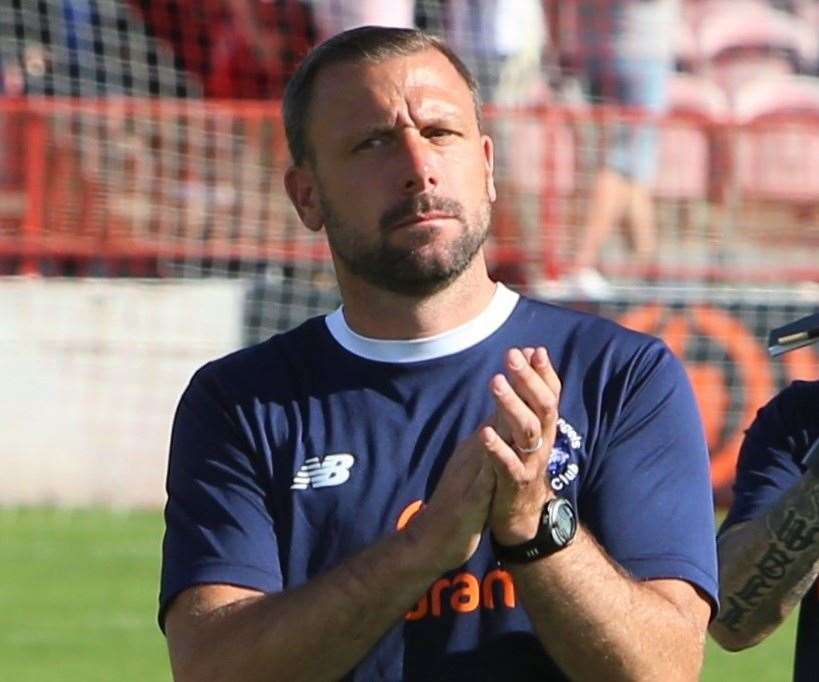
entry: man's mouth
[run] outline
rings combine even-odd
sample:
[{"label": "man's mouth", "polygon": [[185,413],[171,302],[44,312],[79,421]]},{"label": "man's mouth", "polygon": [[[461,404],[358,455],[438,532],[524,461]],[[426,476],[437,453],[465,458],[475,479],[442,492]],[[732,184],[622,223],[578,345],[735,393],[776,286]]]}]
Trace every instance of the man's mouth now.
[{"label": "man's mouth", "polygon": [[397,228],[406,227],[418,224],[448,219],[453,219],[457,217],[450,213],[434,211],[433,212],[421,213],[406,216],[393,224],[392,227]]},{"label": "man's mouth", "polygon": [[458,201],[445,197],[426,195],[420,195],[406,199],[385,212],[380,218],[379,225],[384,230],[390,230],[439,221],[455,219],[463,222],[462,217],[464,213],[462,205]]}]

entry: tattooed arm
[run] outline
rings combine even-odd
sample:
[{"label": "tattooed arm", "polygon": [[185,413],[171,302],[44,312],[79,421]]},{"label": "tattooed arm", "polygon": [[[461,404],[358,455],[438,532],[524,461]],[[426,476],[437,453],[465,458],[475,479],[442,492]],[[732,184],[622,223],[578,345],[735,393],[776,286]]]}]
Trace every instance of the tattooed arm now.
[{"label": "tattooed arm", "polygon": [[756,644],[773,632],[811,587],[819,573],[819,476],[809,469],[800,480],[766,513],[752,520],[733,526],[720,535],[718,542],[720,570],[721,612],[710,628],[711,635],[726,649],[739,650]]},{"label": "tattooed arm", "polygon": [[754,645],[772,633],[811,588],[819,572],[819,408],[819,381],[794,381],[761,409],[747,431],[739,455],[734,491],[734,501],[717,538],[720,569],[721,610],[710,629],[712,635],[725,649],[738,650]]}]

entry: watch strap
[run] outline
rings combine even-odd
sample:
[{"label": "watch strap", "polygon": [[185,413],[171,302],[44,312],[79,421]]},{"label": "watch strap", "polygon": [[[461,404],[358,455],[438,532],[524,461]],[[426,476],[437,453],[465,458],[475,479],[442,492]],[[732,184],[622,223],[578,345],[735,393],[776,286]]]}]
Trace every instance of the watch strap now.
[{"label": "watch strap", "polygon": [[500,564],[524,564],[539,560],[569,545],[573,539],[573,535],[563,542],[558,542],[553,533],[551,511],[557,505],[571,505],[568,501],[560,498],[554,498],[544,505],[536,534],[531,540],[515,545],[500,545],[492,534],[491,538],[494,555]]}]

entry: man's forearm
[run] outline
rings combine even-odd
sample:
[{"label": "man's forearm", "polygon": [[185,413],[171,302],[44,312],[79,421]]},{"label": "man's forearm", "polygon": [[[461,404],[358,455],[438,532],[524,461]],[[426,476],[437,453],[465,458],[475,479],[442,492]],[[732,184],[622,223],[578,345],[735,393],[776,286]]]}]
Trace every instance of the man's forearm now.
[{"label": "man's forearm", "polygon": [[[585,528],[579,527],[574,542],[555,553],[528,564],[509,566],[523,605],[546,651],[572,680],[696,680],[700,670],[710,606],[694,587],[681,580],[635,581],[613,562]],[[490,385],[497,403],[499,419],[484,432],[484,446],[496,472],[497,484],[489,519],[494,538],[500,545],[513,546],[532,538],[540,520],[544,502],[554,497],[547,475],[551,446],[555,439],[562,383],[550,363],[546,348],[509,350],[506,359],[507,375],[495,375]],[[540,424],[541,438],[533,444],[534,424]]]},{"label": "man's forearm", "polygon": [[175,642],[169,615],[168,630],[175,679],[179,682],[196,681],[329,680],[338,679],[360,661],[384,633],[408,611],[439,573],[433,562],[426,561],[409,533],[402,532],[383,540],[301,587],[275,594],[254,596],[195,616],[195,623],[188,621],[180,627]]},{"label": "man's forearm", "polygon": [[819,573],[819,480],[810,472],[765,515],[727,530],[718,539],[720,571],[721,609],[719,617],[711,626],[711,635],[724,647],[733,650],[745,648],[762,640],[776,628],[805,594]]},{"label": "man's forearm", "polygon": [[202,606],[178,603],[185,593],[168,609],[166,628],[176,682],[201,681],[337,680],[355,666],[371,649],[382,635],[410,609],[438,576],[468,561],[480,542],[494,486],[492,471],[477,448],[477,436],[462,442],[450,459],[429,503],[404,529],[376,543],[300,587],[270,595],[235,595]]},{"label": "man's forearm", "polygon": [[531,564],[511,568],[521,600],[545,648],[572,680],[697,680],[702,660],[707,615],[700,625],[691,614],[684,614],[670,601],[646,584],[636,581],[615,565],[584,528],[579,528],[573,544],[551,556]]}]

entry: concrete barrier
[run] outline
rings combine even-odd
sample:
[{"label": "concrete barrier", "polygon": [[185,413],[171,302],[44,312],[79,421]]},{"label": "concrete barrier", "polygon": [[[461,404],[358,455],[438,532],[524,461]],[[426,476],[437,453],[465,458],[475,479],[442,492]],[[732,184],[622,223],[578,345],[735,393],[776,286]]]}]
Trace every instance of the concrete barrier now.
[{"label": "concrete barrier", "polygon": [[61,505],[161,506],[165,499],[164,482],[171,422],[177,401],[193,372],[208,360],[240,347],[244,286],[241,282],[208,280],[165,282],[122,280],[69,280],[0,278],[0,505],[54,504]]}]

